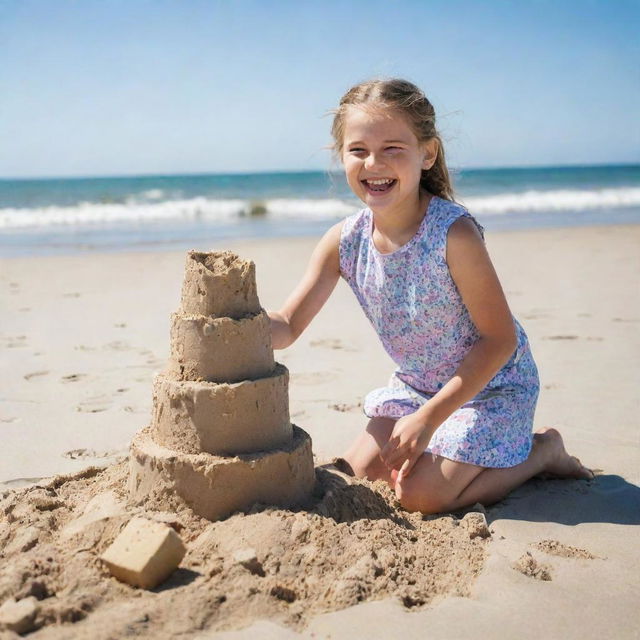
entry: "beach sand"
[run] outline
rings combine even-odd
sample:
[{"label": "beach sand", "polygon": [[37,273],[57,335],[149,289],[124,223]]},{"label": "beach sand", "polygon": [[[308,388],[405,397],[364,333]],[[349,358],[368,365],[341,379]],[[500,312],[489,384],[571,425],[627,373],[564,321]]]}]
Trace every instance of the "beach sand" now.
[{"label": "beach sand", "polygon": [[[144,512],[144,506],[124,504],[128,441],[150,420],[152,375],[163,368],[169,355],[169,316],[178,306],[185,251],[0,259],[1,444],[0,461],[0,603],[9,596],[38,598],[35,638],[208,637],[423,638],[638,638],[640,623],[640,434],[639,430],[640,342],[640,226],[604,226],[487,233],[487,244],[513,312],[528,333],[542,382],[535,427],[555,426],[563,433],[568,450],[598,472],[595,481],[534,479],[486,511],[491,537],[472,537],[462,513],[424,518],[402,511],[385,485],[351,480],[339,473],[321,469],[314,503],[295,513],[268,508],[210,525],[170,498],[165,513],[149,514],[176,527],[189,549],[181,568],[168,583],[151,592],[141,592],[111,579],[97,558],[132,514]],[[317,464],[339,455],[366,424],[360,402],[370,389],[384,385],[393,367],[347,286],[341,281],[330,300],[298,342],[275,357],[290,369],[291,420],[311,434]],[[230,249],[256,262],[259,297],[264,308],[276,310],[302,275],[315,239],[302,239],[213,243],[200,249]],[[266,575],[254,574],[233,562],[233,551],[253,547]],[[77,521],[92,500],[87,517]]]}]

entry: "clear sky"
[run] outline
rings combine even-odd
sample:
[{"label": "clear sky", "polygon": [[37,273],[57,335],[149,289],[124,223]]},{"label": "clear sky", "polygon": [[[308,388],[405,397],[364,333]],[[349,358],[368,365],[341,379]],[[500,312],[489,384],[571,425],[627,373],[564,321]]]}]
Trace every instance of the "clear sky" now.
[{"label": "clear sky", "polygon": [[640,0],[538,0],[516,1],[469,0],[364,1],[190,0],[0,0],[0,177],[16,177],[330,169],[330,116],[325,115],[353,83],[378,75],[405,77],[419,85],[434,104],[449,163],[459,168],[640,162]]}]

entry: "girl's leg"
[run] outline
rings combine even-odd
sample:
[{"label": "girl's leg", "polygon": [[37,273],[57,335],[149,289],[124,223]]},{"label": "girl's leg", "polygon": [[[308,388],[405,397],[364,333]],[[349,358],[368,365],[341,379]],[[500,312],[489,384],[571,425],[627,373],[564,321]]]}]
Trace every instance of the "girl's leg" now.
[{"label": "girl's leg", "polygon": [[452,509],[459,508],[479,502],[483,504],[491,504],[503,498],[514,489],[532,477],[541,473],[556,477],[591,479],[595,476],[592,471],[583,466],[579,459],[567,453],[561,435],[556,429],[545,427],[535,433],[531,452],[527,460],[517,466],[501,469],[486,469],[473,480],[458,497]]},{"label": "girl's leg", "polygon": [[[566,452],[561,436],[554,428],[543,428],[534,435],[533,447],[527,460],[517,466],[501,469],[480,467],[453,461],[431,454],[426,453],[419,459],[410,475],[395,484],[396,495],[406,509],[428,513],[434,513],[456,510],[475,503],[490,504],[501,499],[514,489],[533,476],[543,472],[560,477],[589,478],[594,475],[577,460]],[[392,471],[392,482],[396,480],[398,474]]]},{"label": "girl's leg", "polygon": [[365,431],[356,439],[342,457],[349,463],[357,477],[373,480],[381,479],[391,483],[390,470],[385,466],[380,457],[380,452],[387,442],[391,434],[396,421],[394,418],[371,418]]}]

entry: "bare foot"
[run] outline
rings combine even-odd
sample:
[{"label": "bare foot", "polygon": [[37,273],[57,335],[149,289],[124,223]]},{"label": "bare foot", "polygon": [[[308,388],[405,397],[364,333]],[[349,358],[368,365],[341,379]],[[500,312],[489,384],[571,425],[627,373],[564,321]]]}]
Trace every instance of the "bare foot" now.
[{"label": "bare foot", "polygon": [[547,446],[549,450],[549,456],[548,461],[543,470],[538,476],[545,478],[563,478],[592,479],[596,476],[592,471],[583,465],[577,457],[569,455],[565,448],[561,434],[556,429],[549,427],[545,427],[534,433],[534,439],[538,442]]}]

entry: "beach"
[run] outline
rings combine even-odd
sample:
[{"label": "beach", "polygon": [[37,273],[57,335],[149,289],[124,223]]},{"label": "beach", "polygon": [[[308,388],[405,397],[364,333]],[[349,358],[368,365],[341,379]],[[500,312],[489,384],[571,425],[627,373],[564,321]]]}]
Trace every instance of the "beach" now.
[{"label": "beach", "polygon": [[[295,602],[241,607],[248,595],[230,587],[225,602],[231,613],[199,619],[175,628],[180,637],[246,637],[385,638],[403,636],[409,638],[639,638],[640,619],[640,492],[639,371],[640,341],[640,225],[607,225],[486,232],[487,245],[511,308],[528,334],[542,383],[534,427],[553,426],[562,432],[568,451],[597,473],[593,481],[534,479],[485,511],[491,534],[487,539],[461,537],[458,516],[407,521],[403,530],[424,528],[433,548],[420,550],[430,571],[444,571],[452,580],[422,584],[423,601],[406,604],[391,589],[367,591],[359,604],[332,594],[306,612],[304,602],[313,595],[310,585]],[[58,519],[54,508],[47,528],[36,507],[22,516],[36,530],[33,544],[21,556],[15,542],[25,523],[0,511],[0,540],[7,551],[0,572],[0,590],[10,591],[9,565],[38,552],[39,545],[60,545],[56,529],[80,514],[93,494],[92,481],[105,490],[122,482],[129,441],[150,420],[152,376],[163,369],[169,354],[169,315],[178,306],[185,256],[183,249],[0,258],[0,333],[2,400],[0,407],[0,495],[16,514],[20,510],[11,500],[57,474],[69,474],[78,490],[63,492],[68,513]],[[317,465],[339,456],[367,423],[360,404],[368,391],[385,384],[393,366],[346,284],[341,281],[327,304],[296,344],[275,355],[289,370],[291,420],[311,434]],[[92,604],[71,627],[72,615],[45,624],[33,637],[121,637],[128,624],[141,637],[162,637],[156,596],[168,598],[167,591],[130,598],[130,587],[107,588],[97,580],[86,585]],[[265,309],[278,309],[303,273],[317,237],[242,240],[233,238],[210,244],[210,250],[229,249],[255,262],[260,302]],[[374,540],[385,539],[384,517],[401,518],[397,507],[350,514],[359,531],[331,529],[326,522],[309,525],[318,545],[347,544],[357,532],[359,549],[367,549],[367,522]],[[210,574],[194,569],[207,563],[205,528],[185,512],[180,527],[197,529],[198,562],[189,569],[198,576],[175,586],[173,605],[190,598],[201,608],[212,604],[194,595]],[[277,539],[288,516],[276,512],[251,515]],[[64,566],[51,571],[64,586],[57,595],[39,598],[44,606],[54,596],[64,610],[64,598],[77,594],[64,579]],[[221,575],[247,589],[257,588],[225,567]],[[94,548],[102,548],[115,534],[114,527],[101,530]],[[318,590],[338,575],[336,566],[318,577]],[[242,538],[242,516],[233,516],[233,534]],[[231,540],[215,540],[220,557],[231,548]],[[410,545],[403,539],[397,558],[411,558]],[[392,501],[383,489],[362,485],[373,495]],[[81,471],[91,465],[108,469],[83,478]],[[456,561],[443,562],[454,551],[460,558],[461,575],[456,575]],[[307,516],[297,513],[286,528],[287,533]],[[214,530],[231,536],[231,524]],[[305,574],[305,557],[297,565],[300,576]],[[141,628],[138,622],[145,614],[150,618]],[[324,483],[348,481],[335,476]]]}]

